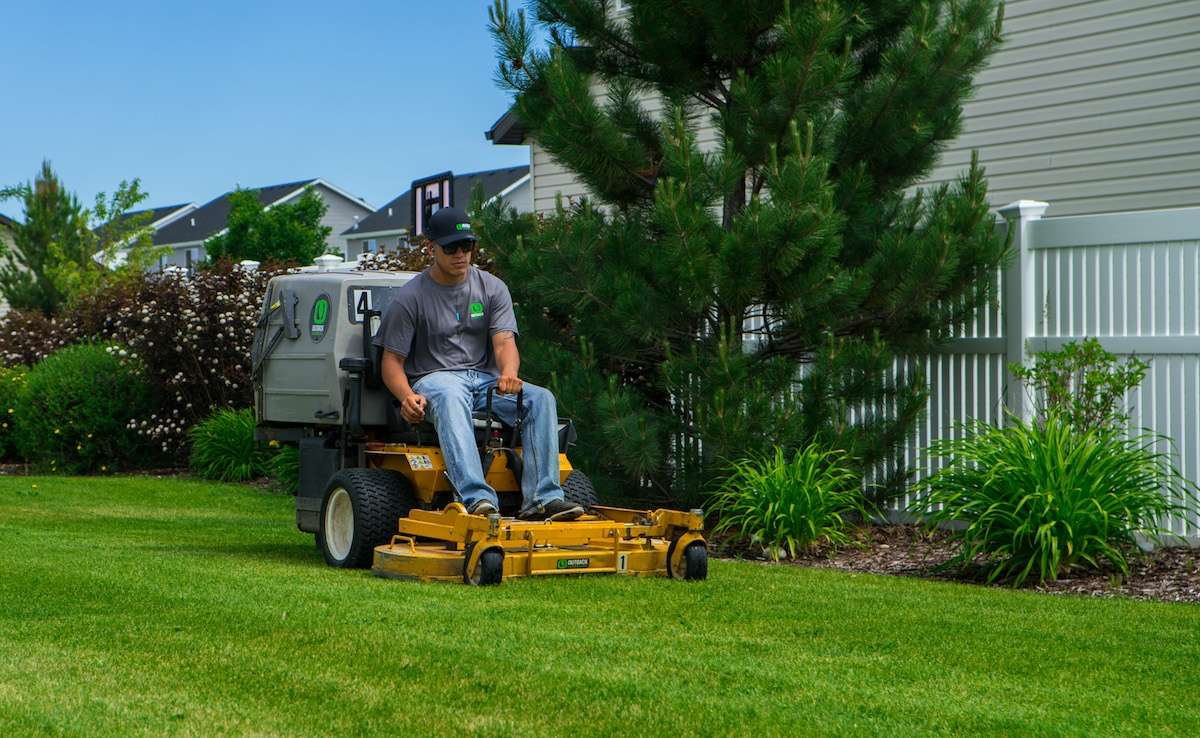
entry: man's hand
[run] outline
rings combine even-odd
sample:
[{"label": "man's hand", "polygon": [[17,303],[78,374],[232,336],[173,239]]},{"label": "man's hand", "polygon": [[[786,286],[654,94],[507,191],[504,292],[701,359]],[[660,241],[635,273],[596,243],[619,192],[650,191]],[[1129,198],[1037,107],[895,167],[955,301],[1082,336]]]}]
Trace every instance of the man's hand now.
[{"label": "man's hand", "polygon": [[425,396],[415,393],[410,393],[401,403],[401,414],[405,420],[411,423],[417,423],[424,420],[427,401]]},{"label": "man's hand", "polygon": [[496,385],[497,392],[504,394],[516,394],[523,388],[523,381],[515,376],[509,376],[501,375],[498,379]]}]

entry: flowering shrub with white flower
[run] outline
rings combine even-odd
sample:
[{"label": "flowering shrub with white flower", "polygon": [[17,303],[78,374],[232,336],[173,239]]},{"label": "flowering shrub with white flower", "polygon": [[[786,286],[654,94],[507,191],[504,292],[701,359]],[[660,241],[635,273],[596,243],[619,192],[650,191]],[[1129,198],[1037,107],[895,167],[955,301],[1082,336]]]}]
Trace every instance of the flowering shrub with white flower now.
[{"label": "flowering shrub with white flower", "polygon": [[219,408],[245,408],[253,406],[250,353],[255,328],[268,279],[279,271],[271,269],[248,271],[231,264],[220,264],[192,275],[150,275],[130,285],[124,295],[114,290],[97,296],[84,318],[96,322],[86,332],[120,340],[142,354],[146,373],[156,392],[156,409],[148,415],[131,420],[131,428],[152,442],[178,462],[185,458],[187,429]]},{"label": "flowering shrub with white flower", "polygon": [[176,464],[186,460],[187,429],[221,407],[252,408],[250,349],[267,281],[282,270],[274,266],[250,271],[224,262],[197,272],[193,275],[148,273],[114,283],[80,299],[60,316],[50,319],[28,314],[9,314],[0,325],[0,355],[6,365],[35,363],[67,344],[93,340],[116,340],[140,356],[143,372],[152,389],[152,406],[129,419],[128,428],[139,438],[153,443],[154,449]]}]

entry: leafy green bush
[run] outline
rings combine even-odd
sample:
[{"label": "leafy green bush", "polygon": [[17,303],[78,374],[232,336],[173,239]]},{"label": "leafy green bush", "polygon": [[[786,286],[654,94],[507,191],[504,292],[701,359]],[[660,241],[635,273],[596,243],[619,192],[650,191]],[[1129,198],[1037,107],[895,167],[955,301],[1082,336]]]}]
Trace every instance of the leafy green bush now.
[{"label": "leafy green bush", "polygon": [[1059,351],[1037,353],[1031,368],[1014,364],[1009,367],[1015,377],[1023,383],[1038,410],[1038,420],[1044,424],[1050,412],[1056,414],[1082,431],[1098,428],[1122,429],[1129,418],[1122,405],[1128,390],[1138,387],[1150,365],[1134,356],[1119,364],[1116,356],[1106,351],[1097,339],[1089,338],[1079,343],[1069,342]]},{"label": "leafy green bush", "polygon": [[16,404],[26,384],[29,368],[24,366],[17,366],[6,368],[0,368],[0,459],[7,460],[13,459],[18,455],[13,435]]},{"label": "leafy green bush", "polygon": [[131,422],[151,407],[151,391],[141,372],[141,363],[136,355],[120,345],[78,344],[61,350],[40,361],[30,372],[15,405],[14,420],[14,438],[19,454],[40,468],[67,473],[77,473],[143,467],[158,458],[139,437]]},{"label": "leafy green bush", "polygon": [[1032,581],[1054,580],[1076,566],[1098,567],[1105,560],[1127,574],[1126,550],[1134,543],[1135,532],[1156,538],[1169,534],[1158,524],[1164,515],[1186,509],[1165,497],[1164,488],[1193,499],[1187,484],[1170,465],[1168,456],[1154,451],[1157,436],[1146,435],[1131,440],[1120,432],[1105,429],[1077,430],[1067,418],[1051,412],[1042,423],[1026,423],[1015,417],[1002,429],[979,422],[967,427],[965,437],[933,443],[929,451],[948,462],[938,473],[916,485],[919,495],[909,511],[923,515],[930,526],[953,521],[967,526],[954,533],[960,548],[951,564],[983,563],[989,581],[1010,579],[1014,587]]},{"label": "leafy green bush", "polygon": [[784,555],[795,557],[801,549],[811,549],[821,543],[840,545],[849,541],[846,532],[848,514],[866,515],[859,478],[851,469],[845,452],[824,449],[814,444],[796,452],[791,460],[787,460],[783,449],[776,447],[773,456],[752,457],[732,464],[729,475],[713,499],[712,511],[721,517],[713,532],[731,532],[738,538],[759,546],[775,561]]},{"label": "leafy green bush", "polygon": [[190,465],[193,471],[206,478],[223,481],[242,481],[266,475],[271,452],[254,439],[255,420],[253,411],[248,409],[237,410],[226,408],[217,411],[208,418],[192,427],[188,432],[192,442]]},{"label": "leafy green bush", "polygon": [[296,446],[286,445],[280,447],[270,459],[267,466],[269,475],[275,482],[276,487],[281,491],[294,495],[298,493],[300,465],[299,450]]}]

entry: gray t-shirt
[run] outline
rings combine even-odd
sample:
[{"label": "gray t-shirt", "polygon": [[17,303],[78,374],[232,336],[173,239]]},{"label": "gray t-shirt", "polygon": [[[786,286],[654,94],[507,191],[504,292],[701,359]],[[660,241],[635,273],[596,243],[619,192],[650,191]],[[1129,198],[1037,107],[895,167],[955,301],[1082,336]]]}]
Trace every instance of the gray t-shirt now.
[{"label": "gray t-shirt", "polygon": [[374,343],[405,358],[405,371],[411,383],[435,370],[478,369],[498,374],[491,343],[491,336],[502,331],[518,332],[508,287],[498,277],[471,266],[464,281],[455,285],[442,285],[435,281],[426,270],[398,289],[392,301],[383,314],[381,325],[374,338]]}]

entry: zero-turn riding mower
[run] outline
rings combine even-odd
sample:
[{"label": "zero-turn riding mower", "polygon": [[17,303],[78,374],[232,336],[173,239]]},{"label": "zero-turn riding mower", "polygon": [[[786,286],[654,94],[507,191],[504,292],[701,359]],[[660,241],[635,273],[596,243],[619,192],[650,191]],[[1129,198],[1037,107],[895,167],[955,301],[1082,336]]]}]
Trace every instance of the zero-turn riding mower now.
[{"label": "zero-turn riding mower", "polygon": [[549,574],[600,573],[662,575],[694,581],[708,576],[702,511],[636,510],[598,505],[592,482],[571,464],[565,452],[577,439],[571,420],[559,419],[561,483],[567,500],[584,506],[586,515],[570,522],[528,521],[513,518],[520,505],[521,423],[509,428],[486,411],[475,415],[476,438],[487,481],[501,499],[500,513],[484,516],[467,514],[448,478],[435,429],[429,423],[408,424],[399,413],[399,404],[383,384],[380,373],[381,353],[371,340],[395,291],[415,274],[334,269],[278,275],[268,285],[252,351],[257,438],[298,445],[300,474],[295,517],[299,530],[313,533],[328,565],[345,568],[371,566],[376,575],[497,585],[505,578]]}]

